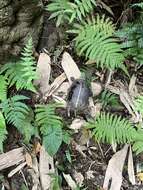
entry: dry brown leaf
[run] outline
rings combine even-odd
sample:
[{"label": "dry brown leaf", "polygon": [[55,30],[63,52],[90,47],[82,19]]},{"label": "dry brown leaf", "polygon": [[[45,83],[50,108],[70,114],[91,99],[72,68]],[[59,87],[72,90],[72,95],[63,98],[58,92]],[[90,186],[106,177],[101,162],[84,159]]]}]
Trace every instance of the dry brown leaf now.
[{"label": "dry brown leaf", "polygon": [[72,58],[69,53],[65,52],[64,52],[62,60],[62,64],[61,62],[64,71],[70,83],[72,83],[71,78],[72,77],[76,78],[74,79],[79,79],[81,77],[81,73],[78,67]]},{"label": "dry brown leaf", "polygon": [[69,128],[75,130],[75,132],[79,132],[78,131],[82,126],[85,126],[83,125],[87,122],[85,120],[76,118],[76,119],[73,120],[72,123]]},{"label": "dry brown leaf", "polygon": [[40,152],[39,167],[40,178],[42,189],[43,190],[52,189],[52,179],[50,175],[48,174],[53,174],[55,171],[54,166],[54,162],[52,157],[50,156],[49,155],[46,151],[44,147],[42,145]]},{"label": "dry brown leaf", "polygon": [[31,155],[27,152],[26,151],[25,157],[27,165],[28,166],[32,168],[32,159]]},{"label": "dry brown leaf", "polygon": [[34,84],[38,86],[39,88],[39,90],[43,97],[44,95],[45,97],[45,93],[49,90],[49,82],[51,70],[51,64],[50,66],[51,62],[50,57],[45,53],[41,53],[39,57],[39,59],[37,65],[37,72],[39,77],[38,79],[34,81]]},{"label": "dry brown leaf", "polygon": [[58,76],[50,86],[49,90],[46,94],[46,97],[50,96],[59,88],[61,84],[65,81],[66,77],[65,73],[62,73],[62,74]]},{"label": "dry brown leaf", "polygon": [[143,172],[139,172],[138,174],[137,172],[137,176],[139,180],[139,181],[143,182]]},{"label": "dry brown leaf", "polygon": [[63,82],[60,86],[54,93],[54,95],[59,96],[64,99],[66,99],[68,91],[68,90],[70,87],[70,86],[69,82]]},{"label": "dry brown leaf", "polygon": [[92,179],[96,177],[93,175],[94,173],[92,170],[88,170],[86,173],[87,179]]},{"label": "dry brown leaf", "polygon": [[25,162],[19,165],[10,172],[9,171],[8,177],[10,178],[18,172],[23,168],[25,167],[27,163]]},{"label": "dry brown leaf", "polygon": [[72,190],[74,190],[78,187],[77,186],[75,182],[69,174],[64,174],[63,172],[63,175],[67,183]]},{"label": "dry brown leaf", "polygon": [[35,154],[38,154],[40,152],[41,148],[41,144],[38,142],[37,141],[34,145],[34,146],[33,150]]},{"label": "dry brown leaf", "polygon": [[101,83],[97,82],[91,82],[91,88],[93,96],[93,97],[97,96],[101,93],[102,89],[102,87]]},{"label": "dry brown leaf", "polygon": [[81,129],[81,135],[78,141],[78,144],[82,145],[86,145],[89,141],[90,138],[91,140],[92,136],[91,131],[90,131],[84,127]]},{"label": "dry brown leaf", "polygon": [[113,156],[109,161],[105,176],[103,187],[104,189],[108,189],[109,183],[110,185],[110,179],[111,181],[111,185],[109,190],[120,190],[122,183],[122,172],[125,160],[129,146],[130,145],[125,145],[120,151],[116,152]]},{"label": "dry brown leaf", "polygon": [[32,179],[32,185],[33,183],[32,190],[42,190],[41,187],[41,185],[39,179],[39,166],[38,161],[36,156],[33,156],[32,161],[32,165],[33,167],[32,168],[28,168],[28,170],[27,170],[30,175]]},{"label": "dry brown leaf", "polygon": [[133,162],[133,158],[131,146],[130,146],[129,150],[128,161],[128,170],[129,180],[133,186],[134,185],[136,184],[135,180],[134,167]]},{"label": "dry brown leaf", "polygon": [[79,186],[80,188],[83,184],[84,178],[82,174],[80,172],[74,171],[74,172],[73,176],[76,182],[76,184],[80,185]]},{"label": "dry brown leaf", "polygon": [[53,94],[52,96],[55,102],[60,103],[58,104],[62,104],[62,107],[66,108],[67,104],[67,102],[62,98]]}]

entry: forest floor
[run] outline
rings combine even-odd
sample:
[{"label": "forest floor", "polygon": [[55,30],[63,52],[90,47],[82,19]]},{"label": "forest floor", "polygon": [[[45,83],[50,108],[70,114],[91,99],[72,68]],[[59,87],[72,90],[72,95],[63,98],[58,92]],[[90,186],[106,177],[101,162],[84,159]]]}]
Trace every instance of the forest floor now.
[{"label": "forest floor", "polygon": [[[79,184],[81,190],[85,188],[89,190],[103,190],[103,185],[106,172],[109,161],[115,153],[110,145],[99,143],[95,141],[91,138],[91,134],[89,134],[89,131],[80,125],[80,122],[84,121],[85,117],[83,113],[80,114],[75,117],[73,113],[69,118],[66,109],[58,109],[57,112],[59,115],[63,117],[63,121],[67,124],[72,131],[72,137],[71,141],[69,145],[62,144],[58,152],[54,157],[54,166],[56,169],[57,175],[61,184],[61,189],[66,190],[72,189],[69,182],[63,174],[69,174],[68,178],[73,179],[77,185]],[[67,45],[64,44],[63,36],[61,35],[62,30],[57,29],[52,21],[47,20],[48,15],[45,13],[45,19],[44,28],[39,41],[39,45],[37,49],[37,61],[42,50],[43,52],[43,48],[48,49],[48,54],[51,58],[51,75],[50,84],[59,76],[63,73],[63,69],[61,65],[62,59],[64,52],[68,52],[71,56],[80,70],[86,69],[82,62],[83,60],[75,55],[75,51],[73,45],[69,39],[69,44]],[[9,172],[15,168],[11,167],[2,171],[0,176],[3,186],[0,187],[3,190],[23,190],[32,189],[31,185],[33,181],[29,174],[29,166],[26,166],[10,178],[6,178]],[[135,173],[136,185],[133,185],[129,182],[127,162],[127,157],[123,169],[123,181],[121,189],[124,190],[143,190],[143,186],[141,180],[137,178],[136,167],[138,163],[142,163],[143,153],[138,156],[137,157],[134,153],[133,156]],[[25,146],[21,140],[21,136],[17,130],[13,128],[9,128],[7,142],[6,140],[4,149],[6,153],[9,151],[22,146]],[[100,84],[100,87],[104,86],[109,75],[104,71],[95,68],[91,66],[89,69],[92,70],[91,76],[96,78],[92,81],[96,84],[97,80]],[[127,63],[128,70],[132,77],[135,74],[137,75],[136,79],[139,89],[142,89],[143,75],[143,69],[141,68],[138,73],[134,72],[134,68],[132,67],[132,63]],[[123,106],[123,101],[118,108],[108,105],[106,109],[113,113],[120,115],[127,115],[128,113],[127,109]],[[112,74],[112,81],[124,81],[127,88],[128,88],[131,81],[125,76],[123,77],[122,73],[116,72]],[[96,108],[100,110],[100,102],[98,102],[100,94],[96,95],[98,96],[93,97]],[[34,140],[29,147],[25,147],[28,153],[32,148],[32,145],[38,143]],[[51,102],[52,97],[50,96],[46,102]],[[78,119],[78,124],[73,123],[74,119]],[[124,147],[122,146],[117,147],[117,151],[122,149]],[[62,90],[58,92],[63,98]],[[39,151],[36,156],[39,162]],[[47,35],[45,31],[48,31],[48,35]],[[69,80],[65,79],[65,83]],[[23,188],[20,184],[24,184]],[[46,42],[42,39],[47,39]],[[59,190],[56,188],[52,190]]]}]

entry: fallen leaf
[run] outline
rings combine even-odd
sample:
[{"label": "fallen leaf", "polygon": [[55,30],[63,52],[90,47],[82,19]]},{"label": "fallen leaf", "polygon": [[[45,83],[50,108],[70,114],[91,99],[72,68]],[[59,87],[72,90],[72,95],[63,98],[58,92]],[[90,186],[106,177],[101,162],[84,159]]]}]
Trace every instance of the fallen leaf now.
[{"label": "fallen leaf", "polygon": [[72,58],[69,53],[65,52],[64,53],[62,59],[62,60],[61,64],[66,75],[71,85],[72,82],[71,77],[75,77],[73,78],[78,79],[81,77],[81,73],[78,67]]},{"label": "fallen leaf", "polygon": [[95,173],[91,170],[88,170],[86,173],[87,179],[92,179],[96,177],[92,174]]},{"label": "fallen leaf", "polygon": [[131,146],[130,146],[129,150],[128,163],[128,170],[129,180],[133,186],[134,185],[136,184],[135,180],[134,167],[133,162],[133,158]]},{"label": "fallen leaf", "polygon": [[83,184],[84,178],[82,174],[80,172],[74,171],[74,174],[73,175],[76,182],[76,184],[80,185],[79,186],[80,188]]},{"label": "fallen leaf", "polygon": [[8,177],[10,178],[18,172],[25,167],[27,163],[25,162],[23,163],[22,163],[15,168],[10,172],[9,171]]},{"label": "fallen leaf", "polygon": [[103,88],[102,87],[101,83],[97,82],[91,82],[91,88],[93,96],[93,97],[98,96],[101,92]]},{"label": "fallen leaf", "polygon": [[62,73],[62,74],[58,76],[50,86],[49,90],[46,94],[45,96],[47,97],[52,95],[60,86],[64,81],[66,78],[66,77],[65,73]]},{"label": "fallen leaf", "polygon": [[111,185],[109,190],[120,190],[122,183],[122,172],[124,164],[128,149],[129,145],[125,145],[120,151],[116,152],[113,156],[109,161],[105,176],[103,187],[104,189],[108,189],[109,183],[110,185],[110,179],[111,181]]},{"label": "fallen leaf", "polygon": [[89,141],[90,138],[91,140],[92,136],[91,131],[90,131],[84,127],[81,129],[81,135],[78,141],[78,145],[79,143],[82,147],[82,145],[86,145]]},{"label": "fallen leaf", "polygon": [[34,145],[34,148],[33,149],[35,154],[38,154],[40,152],[41,148],[41,144],[38,142],[37,141]]},{"label": "fallen leaf", "polygon": [[49,82],[51,70],[51,64],[50,66],[51,62],[50,57],[45,53],[41,53],[39,57],[39,59],[37,65],[37,72],[39,77],[38,79],[34,81],[34,84],[39,87],[39,90],[43,97],[45,96],[45,94],[49,89]]},{"label": "fallen leaf", "polygon": [[69,90],[70,86],[69,82],[63,82],[59,87],[54,93],[54,95],[59,96],[64,99],[66,99],[68,92],[68,88]]},{"label": "fallen leaf", "polygon": [[52,96],[55,102],[56,102],[62,105],[62,107],[66,108],[67,104],[67,102],[62,98],[53,94]]},{"label": "fallen leaf", "polygon": [[63,172],[63,175],[67,183],[72,190],[74,190],[78,187],[77,186],[75,182],[69,174],[64,174]]},{"label": "fallen leaf", "polygon": [[40,152],[39,167],[40,178],[41,184],[43,190],[47,190],[48,188],[48,190],[52,188],[52,179],[50,175],[48,174],[54,174],[55,171],[54,166],[54,162],[52,157],[50,156],[49,155],[43,146],[42,145]]},{"label": "fallen leaf", "polygon": [[143,172],[141,172],[137,174],[138,179],[142,182],[143,182]]},{"label": "fallen leaf", "polygon": [[69,128],[75,130],[75,132],[79,132],[78,131],[82,126],[85,126],[83,125],[87,122],[85,120],[76,118],[76,119],[73,120],[72,123]]},{"label": "fallen leaf", "polygon": [[32,160],[31,155],[27,152],[26,151],[25,157],[27,165],[28,166],[32,168]]}]

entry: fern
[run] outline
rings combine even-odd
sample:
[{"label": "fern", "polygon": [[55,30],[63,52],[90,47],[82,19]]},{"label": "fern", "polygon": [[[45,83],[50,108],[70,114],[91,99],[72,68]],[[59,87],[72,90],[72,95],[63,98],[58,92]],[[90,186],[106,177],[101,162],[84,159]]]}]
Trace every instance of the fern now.
[{"label": "fern", "polygon": [[143,23],[142,18],[138,18],[134,23],[127,23],[127,24],[122,27],[124,28],[119,29],[116,33],[116,34],[122,41],[122,47],[124,50],[125,57],[132,57],[138,65],[143,65]]},{"label": "fern", "polygon": [[49,105],[37,105],[36,110],[36,121],[38,125],[40,128],[41,133],[43,137],[43,143],[46,149],[50,155],[54,155],[56,153],[62,142],[62,122],[60,117],[56,115],[55,114],[55,110],[58,105],[56,104],[51,104]]},{"label": "fern", "polygon": [[10,87],[14,85],[15,85],[17,90],[21,89],[25,89],[30,90],[35,92],[35,89],[32,83],[33,80],[37,78],[36,71],[36,63],[32,55],[33,53],[32,49],[33,49],[32,39],[30,38],[23,51],[22,54],[20,61],[18,61],[10,63],[5,64],[1,69],[0,73],[4,73],[6,78],[8,79],[8,83]]},{"label": "fern", "polygon": [[142,9],[143,9],[143,2],[139,2],[141,3],[135,3],[131,6],[134,7],[138,7]]},{"label": "fern", "polygon": [[98,16],[97,19],[92,19],[92,21],[83,22],[80,26],[80,24],[75,25],[75,30],[71,30],[78,35],[75,39],[76,41],[76,47],[79,54],[84,54],[88,59],[97,61],[96,62],[97,66],[101,66],[101,67],[114,69],[115,68],[121,67],[124,60],[123,52],[122,51],[121,46],[118,42],[116,38],[112,37],[112,35],[114,31],[114,27],[111,22],[103,17],[100,19]]},{"label": "fern", "polygon": [[143,116],[143,95],[142,97],[141,95],[137,97],[134,102],[136,110],[139,111]]},{"label": "fern", "polygon": [[3,116],[2,112],[0,110],[0,151],[3,151],[3,143],[6,138],[7,132],[6,128],[5,119]]},{"label": "fern", "polygon": [[0,76],[0,101],[4,101],[7,97],[7,82],[5,77],[1,75]]},{"label": "fern", "polygon": [[8,124],[13,124],[16,128],[20,129],[19,128],[22,124],[23,126],[23,122],[25,118],[25,115],[27,115],[29,111],[29,109],[27,105],[26,105],[22,102],[21,101],[28,99],[27,97],[20,95],[16,95],[12,97],[7,99],[0,104],[0,108],[2,109],[2,113],[3,113],[6,120]]},{"label": "fern", "polygon": [[109,144],[116,143],[124,143],[133,142],[136,131],[128,120],[124,119],[123,119],[119,116],[120,117],[107,113],[108,114],[103,113],[94,120],[90,121],[87,125],[88,128],[92,128],[93,132],[93,134],[97,140],[101,141],[104,143],[111,143]]},{"label": "fern", "polygon": [[46,10],[53,12],[50,17],[50,18],[54,18],[57,17],[57,20],[56,25],[58,26],[65,21],[69,21],[67,22],[71,23],[75,20],[79,20],[81,21],[88,13],[92,12],[93,9],[96,4],[95,0],[74,0],[74,2],[70,2],[70,0],[53,0],[46,8]]},{"label": "fern", "polygon": [[102,92],[100,99],[104,108],[105,108],[109,105],[114,107],[118,105],[119,105],[119,104],[117,96],[106,90]]}]

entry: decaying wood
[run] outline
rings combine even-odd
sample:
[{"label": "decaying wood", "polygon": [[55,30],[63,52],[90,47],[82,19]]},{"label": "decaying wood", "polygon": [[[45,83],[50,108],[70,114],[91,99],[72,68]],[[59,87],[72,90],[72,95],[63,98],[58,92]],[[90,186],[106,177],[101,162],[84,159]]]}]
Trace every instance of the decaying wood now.
[{"label": "decaying wood", "polygon": [[24,150],[23,148],[19,148],[12,150],[6,153],[1,154],[0,157],[0,171],[7,168],[12,166],[17,165],[20,163],[25,161],[25,157]]}]

